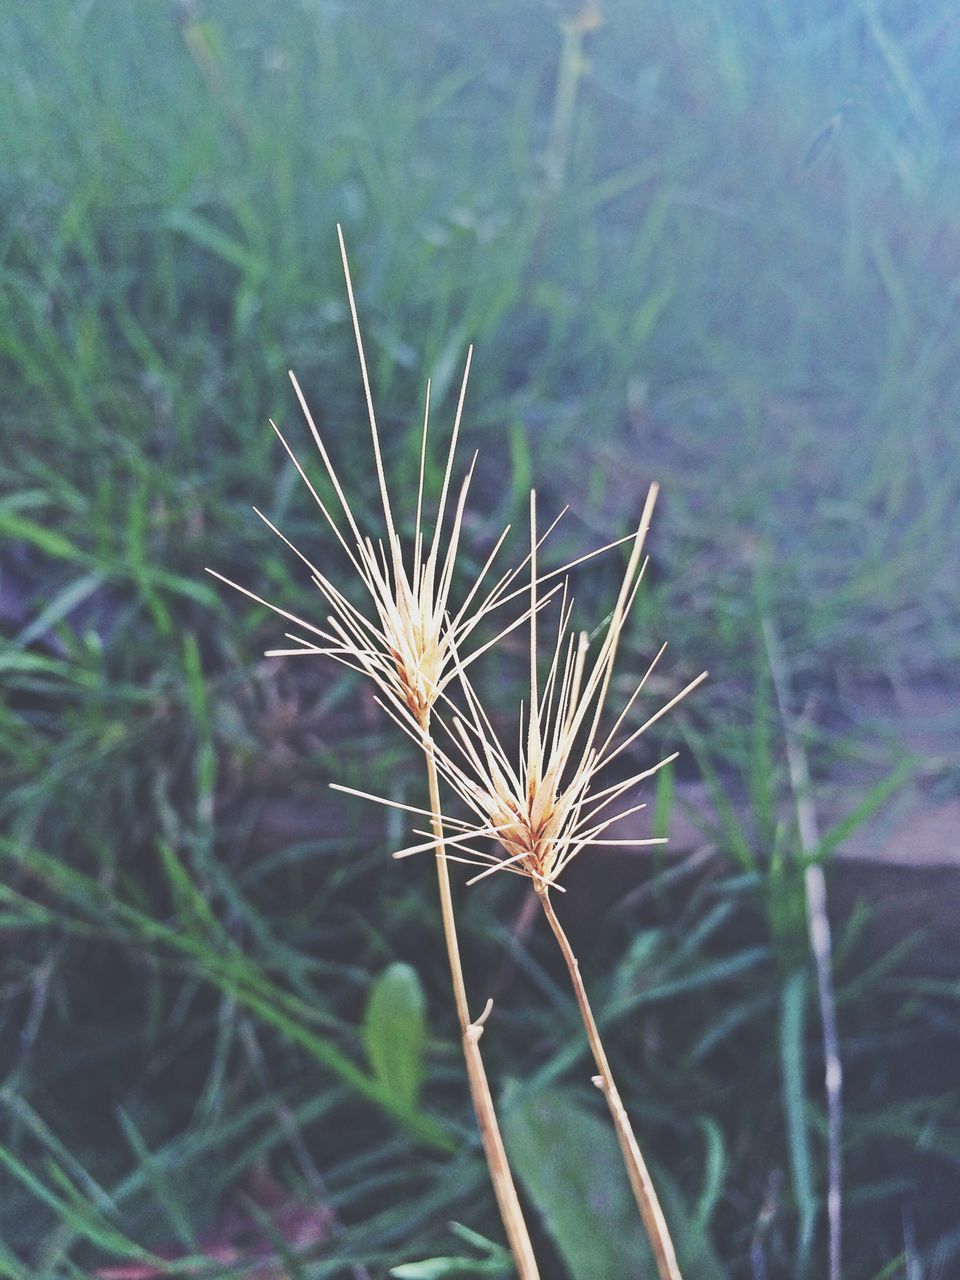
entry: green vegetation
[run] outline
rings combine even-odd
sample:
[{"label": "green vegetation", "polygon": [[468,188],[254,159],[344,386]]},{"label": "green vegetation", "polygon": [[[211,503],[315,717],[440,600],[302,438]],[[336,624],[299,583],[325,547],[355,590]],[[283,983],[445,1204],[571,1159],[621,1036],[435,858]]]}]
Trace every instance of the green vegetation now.
[{"label": "green vegetation", "polygon": [[[260,660],[276,625],[202,576],[207,563],[296,610],[312,607],[301,567],[249,512],[255,502],[313,557],[335,554],[265,419],[307,444],[285,370],[294,368],[358,503],[377,504],[334,230],[347,233],[393,487],[415,493],[423,380],[431,374],[437,429],[448,422],[466,344],[477,343],[464,443],[481,449],[466,551],[477,563],[536,482],[544,510],[572,504],[554,539],[556,563],[629,529],[652,478],[664,484],[648,587],[621,657],[623,683],[668,638],[672,688],[708,665],[712,681],[657,734],[684,755],[649,798],[658,830],[673,828],[694,775],[711,801],[693,815],[717,859],[582,857],[558,910],[571,925],[622,1092],[656,1168],[687,1279],[825,1275],[825,1115],[822,1054],[790,783],[761,624],[772,620],[781,638],[815,782],[848,779],[858,822],[910,771],[931,793],[957,793],[956,748],[907,760],[897,725],[860,709],[859,690],[941,688],[960,655],[954,548],[960,544],[958,97],[959,30],[950,5],[814,0],[599,2],[595,9],[534,0],[394,4],[381,0],[33,0],[0,13],[2,450],[0,454],[2,874],[0,1277],[75,1280],[97,1274],[264,1275],[257,1247],[288,1277],[503,1275],[496,1215],[467,1109],[429,865],[389,861],[406,827],[327,793],[330,779],[422,804],[419,763],[353,680],[326,665]],[[835,967],[844,1071],[845,1278],[947,1277],[959,1266],[957,1097],[957,958],[943,981],[910,979],[901,965],[914,940],[878,951],[865,909],[835,923]],[[550,1275],[586,1280],[634,1226],[575,1010],[542,929],[516,924],[524,899],[512,877],[495,878],[459,896],[470,989],[497,995],[483,1053],[504,1097],[504,1125]],[[623,565],[616,556],[575,583],[586,604],[608,606]],[[563,1123],[570,1147],[543,1177],[544,1128]],[[825,823],[824,856],[848,832]]]}]

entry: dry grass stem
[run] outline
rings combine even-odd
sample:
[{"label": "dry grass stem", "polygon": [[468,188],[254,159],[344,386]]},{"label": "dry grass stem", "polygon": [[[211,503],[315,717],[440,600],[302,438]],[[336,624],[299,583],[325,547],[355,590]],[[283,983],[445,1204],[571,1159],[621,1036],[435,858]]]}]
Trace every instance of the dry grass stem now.
[{"label": "dry grass stem", "polygon": [[[703,672],[636,729],[620,731],[664,652],[661,648],[604,738],[599,734],[620,638],[646,569],[643,548],[658,489],[651,485],[640,522],[632,541],[627,569],[602,642],[590,662],[588,636],[568,631],[572,608],[566,573],[616,543],[611,543],[544,575],[538,573],[538,552],[563,513],[538,537],[535,493],[531,493],[529,554],[491,583],[486,582],[510,528],[504,529],[457,608],[451,602],[457,556],[476,454],[453,501],[452,476],[472,357],[470,349],[462,378],[432,535],[424,534],[424,476],[430,412],[430,383],[426,387],[416,508],[410,552],[405,556],[387,485],[380,439],[344,239],[337,228],[371,436],[385,534],[375,540],[361,531],[300,386],[291,372],[291,381],[343,518],[338,522],[279,427],[270,423],[374,607],[362,610],[261,512],[257,514],[303,563],[329,611],[320,624],[305,620],[215,572],[216,577],[293,624],[292,646],[267,650],[270,656],[327,656],[375,681],[378,703],[425,755],[430,809],[395,805],[429,819],[429,826],[415,831],[423,840],[395,853],[397,857],[434,851],[444,934],[469,1083],[494,1190],[521,1280],[536,1280],[538,1271],[501,1137],[478,1045],[490,1002],[479,1019],[471,1018],[460,957],[448,864],[453,860],[481,868],[474,881],[501,870],[530,878],[567,962],[635,1195],[664,1280],[678,1277],[672,1245],[648,1173],[612,1077],[573,954],[550,904],[549,892],[570,862],[588,845],[631,846],[664,842],[605,836],[608,829],[645,806],[617,803],[674,756],[599,789],[597,776],[705,677]],[[527,620],[529,624],[530,700],[521,717],[519,754],[514,765],[499,740],[466,671],[483,652]],[[547,678],[541,689],[538,673],[538,627],[541,610],[559,596],[560,618]],[[495,609],[526,596],[520,614],[466,654],[478,627]],[[442,814],[438,782],[442,775],[473,815],[468,821]],[[529,588],[514,585],[529,564]],[[438,725],[445,735],[442,749],[435,738]],[[463,695],[453,704],[451,684]]]},{"label": "dry grass stem", "polygon": [[499,1126],[479,1046],[484,1024],[493,1005],[489,999],[479,1018],[471,1022],[458,944],[450,881],[445,854],[438,779],[433,742],[427,738],[424,747],[427,768],[432,821],[436,842],[436,860],[442,917],[467,1074],[485,1154],[500,1214],[521,1280],[538,1280],[539,1271],[520,1205]]},{"label": "dry grass stem", "polygon": [[[408,568],[393,514],[350,272],[342,232],[338,225],[338,236],[369,422],[386,536],[375,541],[361,532],[299,384],[291,371],[292,384],[346,523],[345,535],[280,429],[271,419],[271,425],[373,603],[373,617],[366,615],[261,512],[256,513],[304,564],[331,613],[320,627],[266,601],[247,588],[210,569],[212,575],[291,622],[308,635],[286,634],[296,647],[268,650],[268,656],[327,656],[373,679],[383,696],[379,702],[417,742],[425,756],[430,796],[430,811],[443,929],[470,1090],[500,1213],[521,1280],[539,1280],[538,1269],[505,1152],[478,1045],[489,1006],[478,1021],[471,1019],[462,970],[440,809],[431,722],[432,708],[452,675],[451,658],[490,611],[511,599],[510,588],[527,561],[504,574],[487,590],[482,587],[509,529],[504,529],[455,615],[450,613],[450,597],[466,502],[476,459],[471,464],[457,494],[445,553],[440,550],[472,355],[469,349],[460,389],[432,538],[428,547],[422,528],[425,466],[430,404],[430,382],[426,389],[412,555]],[[475,652],[474,657],[524,621],[523,614]]]},{"label": "dry grass stem", "polygon": [[[620,639],[646,569],[643,548],[658,490],[652,484],[633,541],[626,571],[603,639],[592,662],[588,661],[589,637],[568,630],[572,608],[564,582],[558,627],[545,684],[539,682],[538,624],[542,601],[538,597],[536,496],[530,493],[529,705],[521,713],[519,751],[515,765],[500,740],[453,648],[466,711],[443,723],[449,745],[436,751],[437,768],[474,817],[470,820],[444,819],[451,833],[441,837],[450,858],[482,868],[469,884],[501,870],[530,878],[566,962],[629,1177],[662,1280],[680,1280],[675,1251],[650,1176],[615,1083],[579,971],[578,962],[550,902],[550,891],[565,868],[587,845],[635,846],[663,841],[605,838],[606,830],[643,808],[643,804],[617,805],[630,791],[676,757],[672,756],[604,787],[594,787],[597,776],[706,677],[705,671],[633,730],[620,731],[665,650],[660,649],[604,737],[600,730]],[[401,858],[430,847],[429,842],[411,845],[394,855]]]},{"label": "dry grass stem", "polygon": [[[824,1073],[828,1128],[828,1194],[827,1198],[829,1267],[829,1280],[840,1280],[842,1269],[842,1091],[843,1080],[832,966],[832,943],[824,872],[820,863],[810,860],[804,871],[808,934],[815,968],[824,1052]],[[771,619],[763,616],[762,627],[779,712],[783,723],[790,782],[794,797],[801,850],[810,858],[820,845],[820,833],[816,810],[812,799],[807,755],[791,709],[790,677],[777,632]]]},{"label": "dry grass stem", "polygon": [[566,963],[598,1073],[593,1081],[604,1094],[610,1112],[630,1183],[654,1256],[660,1280],[682,1280],[671,1236],[650,1175],[613,1076],[580,972],[577,958],[555,913],[549,897],[549,886],[537,887],[537,894]]}]

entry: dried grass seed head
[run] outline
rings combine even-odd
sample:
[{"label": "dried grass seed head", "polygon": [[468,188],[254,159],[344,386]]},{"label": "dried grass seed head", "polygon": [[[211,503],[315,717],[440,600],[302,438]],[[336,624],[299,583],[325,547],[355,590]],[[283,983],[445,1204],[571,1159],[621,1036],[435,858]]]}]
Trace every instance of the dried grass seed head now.
[{"label": "dried grass seed head", "polygon": [[[456,612],[451,612],[450,600],[465,508],[477,455],[462,482],[453,510],[445,552],[440,546],[450,498],[451,482],[473,350],[468,351],[444,473],[433,535],[428,546],[423,532],[425,463],[430,407],[430,382],[426,389],[412,553],[405,558],[393,514],[353,288],[342,232],[338,225],[338,235],[373,447],[374,461],[386,535],[375,540],[362,534],[297,379],[290,373],[294,390],[347,526],[343,530],[316,489],[286,437],[271,419],[271,425],[373,603],[372,616],[355,606],[341,590],[257,508],[255,513],[304,563],[330,611],[321,626],[285,610],[211,569],[212,575],[296,625],[304,634],[286,633],[295,646],[268,650],[268,656],[328,656],[375,680],[390,714],[423,733],[428,729],[432,707],[453,675],[452,654],[463,647],[480,622],[494,609],[514,597],[510,589],[526,560],[485,589],[484,584],[510,527],[504,529]],[[467,663],[494,642],[499,635],[472,654]],[[523,622],[523,615],[505,628],[501,635]]]},{"label": "dried grass seed head", "polygon": [[[476,880],[501,869],[528,876],[540,891],[555,884],[566,866],[588,845],[635,846],[663,841],[607,838],[607,829],[645,806],[641,804],[621,808],[616,805],[633,788],[674,759],[674,755],[607,787],[595,788],[598,775],[707,676],[704,672],[638,727],[622,734],[623,725],[664,651],[662,646],[604,737],[599,734],[621,635],[644,575],[643,548],[657,494],[656,484],[649,492],[614,609],[596,654],[590,661],[588,638],[569,629],[572,606],[564,586],[558,627],[546,681],[541,688],[538,670],[538,601],[536,513],[535,495],[531,493],[530,654],[530,692],[524,727],[522,711],[519,750],[515,765],[509,758],[464,670],[458,666],[466,713],[454,719],[444,746],[437,753],[441,773],[474,816],[471,822],[451,822],[447,844],[459,852],[447,854],[483,867]],[[420,850],[418,844],[396,856]]]}]

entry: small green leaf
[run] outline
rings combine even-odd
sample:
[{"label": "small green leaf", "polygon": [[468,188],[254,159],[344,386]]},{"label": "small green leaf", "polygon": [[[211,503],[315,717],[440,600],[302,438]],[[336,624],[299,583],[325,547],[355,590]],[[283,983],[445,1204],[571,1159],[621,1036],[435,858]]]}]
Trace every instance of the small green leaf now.
[{"label": "small green leaf", "polygon": [[815,853],[808,861],[823,861],[852,833],[867,822],[881,806],[907,782],[915,766],[910,760],[903,760],[884,779],[867,791],[860,803],[844,818],[837,823],[823,836]]},{"label": "small green leaf", "polygon": [[705,1157],[702,1189],[691,1217],[692,1225],[700,1232],[706,1232],[720,1199],[723,1188],[726,1163],[725,1145],[722,1131],[716,1121],[706,1116],[700,1116],[697,1121],[705,1139]]},{"label": "small green leaf", "polygon": [[391,1269],[390,1276],[402,1280],[441,1280],[445,1277],[456,1273],[457,1265],[463,1260],[451,1258],[438,1258],[418,1262],[408,1263]]},{"label": "small green leaf", "polygon": [[502,1261],[481,1260],[458,1257],[438,1257],[418,1262],[402,1264],[392,1269],[389,1274],[397,1280],[444,1280],[448,1277],[459,1276],[474,1276],[501,1277],[507,1274]]},{"label": "small green leaf", "polygon": [[[509,1092],[501,1117],[511,1165],[540,1214],[544,1226],[565,1263],[569,1280],[610,1280],[614,1277],[655,1277],[656,1268],[625,1174],[614,1131],[605,1117],[592,1112],[567,1091],[546,1089],[519,1097],[511,1107]],[[716,1168],[717,1151],[709,1151],[699,1215],[692,1215],[676,1183],[663,1169],[651,1168],[685,1280],[725,1280],[728,1273],[713,1251],[705,1219],[709,1217],[722,1171]]]},{"label": "small green leaf", "polygon": [[452,1220],[448,1225],[451,1232],[465,1243],[472,1246],[482,1253],[487,1254],[490,1258],[506,1264],[510,1262],[510,1256],[502,1246],[462,1224]]},{"label": "small green leaf", "polygon": [[396,963],[388,967],[375,982],[369,997],[364,1027],[364,1041],[370,1064],[376,1076],[401,1107],[412,1109],[416,1106],[424,1073],[423,1060],[426,1034],[425,1019],[425,997],[417,974],[408,964]]},{"label": "small green leaf", "polygon": [[788,976],[783,989],[780,1028],[782,1087],[793,1188],[799,1219],[800,1236],[799,1243],[800,1262],[799,1273],[803,1274],[811,1249],[817,1209],[817,1198],[814,1182],[806,1113],[806,1098],[804,1074],[804,1006],[806,995],[806,976],[803,970],[796,970]]},{"label": "small green leaf", "polygon": [[673,768],[668,765],[656,774],[655,796],[652,823],[652,835],[657,838],[663,838],[669,835],[670,819],[673,807],[674,797],[674,787]]},{"label": "small green leaf", "polygon": [[452,1233],[468,1244],[476,1248],[485,1256],[479,1259],[459,1257],[439,1257],[416,1262],[402,1264],[392,1269],[389,1275],[397,1280],[444,1280],[449,1276],[468,1275],[502,1278],[512,1274],[512,1263],[509,1253],[500,1245],[456,1222],[450,1222],[449,1226]]},{"label": "small green leaf", "polygon": [[56,593],[38,615],[19,632],[14,641],[17,646],[24,647],[50,630],[101,586],[103,579],[101,575],[96,573],[88,573],[73,581]]},{"label": "small green leaf", "polygon": [[612,1129],[568,1094],[544,1089],[512,1106],[508,1102],[503,1111],[504,1134],[512,1166],[540,1214],[546,1230],[566,1264],[571,1280],[609,1280],[616,1276],[653,1274],[653,1259],[641,1231]]},{"label": "small green leaf", "polygon": [[83,552],[66,538],[53,530],[8,510],[0,511],[0,532],[10,539],[15,539],[27,542],[38,547],[41,551],[54,558],[72,561],[82,561],[86,558]]}]

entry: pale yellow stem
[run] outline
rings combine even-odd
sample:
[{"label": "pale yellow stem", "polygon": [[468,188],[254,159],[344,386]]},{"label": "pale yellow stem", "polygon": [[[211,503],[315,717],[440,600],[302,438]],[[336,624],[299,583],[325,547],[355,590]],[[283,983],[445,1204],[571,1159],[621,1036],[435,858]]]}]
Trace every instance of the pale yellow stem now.
[{"label": "pale yellow stem", "polygon": [[595,1082],[604,1094],[611,1114],[632,1190],[654,1255],[660,1280],[682,1280],[670,1234],[648,1170],[615,1083],[580,973],[578,960],[550,902],[549,887],[535,884],[535,888],[548,921],[564,956],[598,1072]]},{"label": "pale yellow stem", "polygon": [[[479,1047],[484,1019],[489,1008],[476,1020],[471,1021],[462,969],[447,861],[443,846],[438,844],[435,855],[443,926],[457,1014],[460,1027],[468,1080],[481,1138],[499,1209],[520,1280],[539,1280],[539,1271],[522,1212],[499,1127]],[[443,839],[438,778],[432,739],[425,733],[423,747],[427,768],[433,835],[439,842]]]}]

